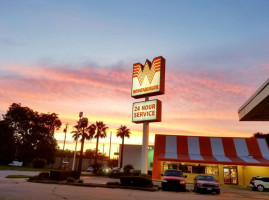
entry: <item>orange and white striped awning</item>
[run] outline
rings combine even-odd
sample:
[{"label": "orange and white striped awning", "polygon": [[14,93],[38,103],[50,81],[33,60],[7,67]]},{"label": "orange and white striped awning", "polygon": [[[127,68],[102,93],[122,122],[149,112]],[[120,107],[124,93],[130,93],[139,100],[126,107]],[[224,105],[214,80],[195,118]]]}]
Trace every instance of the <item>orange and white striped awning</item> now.
[{"label": "orange and white striped awning", "polygon": [[204,163],[236,165],[264,166],[269,166],[269,151],[268,146],[264,138],[248,138],[214,137],[205,137],[185,136],[163,135],[156,135],[155,137],[154,160],[162,160],[183,162]]}]

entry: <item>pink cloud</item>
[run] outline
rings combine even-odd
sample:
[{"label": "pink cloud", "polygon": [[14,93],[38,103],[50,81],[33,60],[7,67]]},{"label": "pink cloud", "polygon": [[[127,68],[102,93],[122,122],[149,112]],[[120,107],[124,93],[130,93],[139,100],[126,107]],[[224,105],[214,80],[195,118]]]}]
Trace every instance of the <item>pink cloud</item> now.
[{"label": "pink cloud", "polygon": [[[66,121],[73,115],[82,110],[90,117],[91,121],[105,119],[111,128],[117,129],[120,124],[126,125],[136,131],[140,131],[141,125],[136,125],[131,122],[131,112],[132,102],[137,101],[130,97],[132,66],[126,67],[122,64],[118,67],[108,67],[104,68],[96,66],[50,66],[36,65],[28,66],[16,64],[11,65],[4,65],[4,69],[9,72],[9,76],[1,75],[0,84],[1,84],[0,93],[8,95],[14,100],[41,112],[55,112]],[[243,133],[231,122],[235,121],[238,122],[237,110],[252,93],[256,90],[260,83],[247,81],[252,79],[253,74],[257,75],[259,70],[255,71],[254,68],[248,71],[237,69],[231,71],[196,69],[172,69],[166,72],[166,94],[161,96],[155,97],[163,101],[163,123],[153,123],[151,126],[152,133],[160,133],[175,134],[179,133],[192,134],[222,134],[224,130],[230,131],[232,133],[238,132]],[[268,64],[260,65],[263,73],[268,70]],[[1,104],[0,107],[3,111],[7,109],[7,105]],[[72,121],[75,122],[76,117],[72,117]],[[239,77],[242,73],[245,77]],[[226,123],[222,123],[224,119]],[[195,126],[191,124],[195,122]],[[242,124],[235,124],[239,126]]]}]

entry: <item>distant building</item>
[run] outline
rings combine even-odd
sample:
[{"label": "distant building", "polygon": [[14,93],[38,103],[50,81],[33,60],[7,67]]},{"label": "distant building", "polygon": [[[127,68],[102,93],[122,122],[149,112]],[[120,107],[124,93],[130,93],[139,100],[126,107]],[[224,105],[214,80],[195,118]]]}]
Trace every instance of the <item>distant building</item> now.
[{"label": "distant building", "polygon": [[[135,170],[141,170],[141,163],[142,145],[136,145],[124,144],[123,163],[123,167],[128,164],[132,164]],[[153,162],[153,155],[154,151],[153,146],[149,146],[148,153],[148,170],[150,174],[152,172]],[[119,161],[120,164],[121,154],[121,144],[120,146]]]}]

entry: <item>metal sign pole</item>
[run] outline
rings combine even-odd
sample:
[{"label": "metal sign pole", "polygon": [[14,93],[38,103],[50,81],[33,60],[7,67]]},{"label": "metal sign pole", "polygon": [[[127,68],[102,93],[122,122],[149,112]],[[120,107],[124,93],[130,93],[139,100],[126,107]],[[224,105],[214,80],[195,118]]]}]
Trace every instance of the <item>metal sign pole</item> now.
[{"label": "metal sign pole", "polygon": [[[148,146],[149,130],[149,122],[144,122],[143,125],[143,133],[142,150],[142,154],[141,169],[141,173],[148,174]],[[149,99],[148,95],[146,98],[145,96],[145,101],[148,101]]]}]

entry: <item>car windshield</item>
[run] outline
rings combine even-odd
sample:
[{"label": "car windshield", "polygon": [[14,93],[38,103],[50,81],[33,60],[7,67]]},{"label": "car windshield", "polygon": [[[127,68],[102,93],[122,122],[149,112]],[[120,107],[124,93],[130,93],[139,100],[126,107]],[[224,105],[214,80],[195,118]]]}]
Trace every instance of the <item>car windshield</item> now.
[{"label": "car windshield", "polygon": [[168,176],[172,176],[183,177],[182,171],[168,170],[164,172],[166,173],[163,175]]},{"label": "car windshield", "polygon": [[197,176],[197,178],[195,179],[199,180],[212,181],[216,181],[216,179],[212,176]]}]

